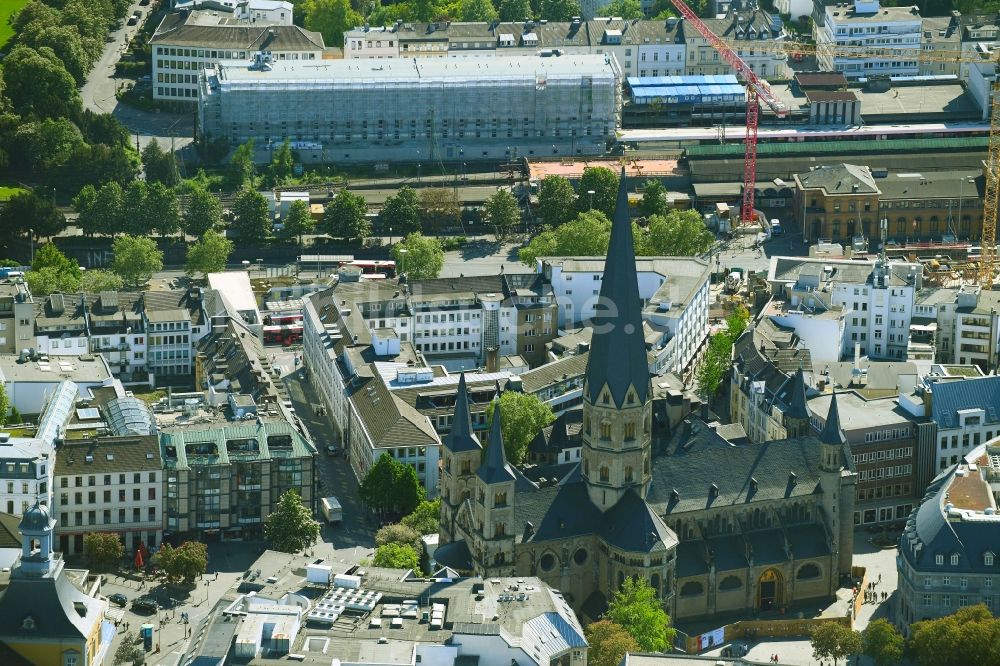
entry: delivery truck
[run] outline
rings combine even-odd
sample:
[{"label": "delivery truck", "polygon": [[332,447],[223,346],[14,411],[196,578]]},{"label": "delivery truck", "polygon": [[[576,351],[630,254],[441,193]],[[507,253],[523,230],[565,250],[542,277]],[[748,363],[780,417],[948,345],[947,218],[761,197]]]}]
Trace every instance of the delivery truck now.
[{"label": "delivery truck", "polygon": [[322,513],[324,518],[328,524],[340,524],[342,521],[342,507],[338,499],[334,496],[326,497],[321,499]]}]

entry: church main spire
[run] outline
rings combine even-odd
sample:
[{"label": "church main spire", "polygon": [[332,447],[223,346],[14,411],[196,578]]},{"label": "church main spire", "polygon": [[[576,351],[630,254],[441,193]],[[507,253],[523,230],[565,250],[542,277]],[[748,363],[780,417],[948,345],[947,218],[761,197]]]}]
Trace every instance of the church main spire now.
[{"label": "church main spire", "polygon": [[441,439],[444,447],[453,452],[460,452],[481,449],[481,445],[473,430],[465,374],[461,373],[459,382],[451,431]]},{"label": "church main spire", "polygon": [[625,171],[622,167],[616,208],[613,219],[609,246],[599,298],[591,323],[593,331],[586,375],[586,392],[591,402],[596,402],[606,385],[616,406],[623,406],[629,386],[634,388],[639,402],[645,402],[652,390],[647,360],[636,271],[634,244],[628,201],[628,194]]}]

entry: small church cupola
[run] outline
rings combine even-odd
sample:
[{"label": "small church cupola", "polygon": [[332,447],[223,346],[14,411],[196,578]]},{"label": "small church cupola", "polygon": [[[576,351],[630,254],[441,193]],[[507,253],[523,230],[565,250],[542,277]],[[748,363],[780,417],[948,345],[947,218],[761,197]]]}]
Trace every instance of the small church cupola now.
[{"label": "small church cupola", "polygon": [[828,471],[836,471],[842,468],[843,464],[844,450],[847,445],[847,439],[841,428],[836,390],[834,391],[831,400],[830,406],[824,426],[818,437],[821,444],[821,467]]},{"label": "small church cupola", "polygon": [[19,567],[21,573],[32,576],[44,576],[52,571],[53,559],[52,538],[55,522],[51,517],[46,506],[37,502],[25,512],[19,525],[19,530],[22,536],[22,551]]}]

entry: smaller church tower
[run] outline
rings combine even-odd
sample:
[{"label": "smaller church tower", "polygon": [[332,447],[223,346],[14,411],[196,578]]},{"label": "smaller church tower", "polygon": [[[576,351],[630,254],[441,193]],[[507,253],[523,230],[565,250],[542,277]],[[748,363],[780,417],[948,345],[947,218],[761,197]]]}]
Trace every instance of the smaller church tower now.
[{"label": "smaller church tower", "polygon": [[440,538],[442,544],[455,540],[455,520],[459,508],[466,499],[474,499],[475,490],[474,473],[480,463],[482,456],[482,447],[473,430],[466,380],[463,372],[459,381],[451,431],[442,439],[443,451],[443,468],[440,480],[441,507]]},{"label": "smaller church tower", "polygon": [[819,436],[819,440],[821,444],[821,470],[828,472],[837,472],[844,468],[844,458],[847,439],[841,428],[836,391],[834,391],[831,400],[830,406],[824,427]]},{"label": "smaller church tower", "polygon": [[19,525],[19,530],[22,535],[22,552],[17,571],[19,575],[31,577],[46,577],[55,573],[55,566],[57,562],[53,557],[52,539],[55,522],[50,516],[46,507],[37,502],[25,512]]},{"label": "smaller church tower", "polygon": [[514,575],[514,512],[516,475],[506,459],[502,430],[502,417],[500,401],[496,399],[485,459],[476,472],[477,490],[474,507],[474,513],[477,525],[476,548],[473,554],[478,574],[485,576],[495,576]]},{"label": "smaller church tower", "polygon": [[789,388],[786,394],[788,408],[783,415],[783,425],[785,429],[787,438],[792,438],[808,436],[811,432],[810,416],[807,404],[807,386],[801,366],[789,380]]},{"label": "smaller church tower", "polygon": [[848,441],[842,429],[836,392],[834,391],[824,426],[818,437],[823,505],[830,531],[836,542],[836,549],[839,572],[850,571],[853,549],[853,517],[855,494],[856,474],[852,471],[847,458],[850,454]]}]

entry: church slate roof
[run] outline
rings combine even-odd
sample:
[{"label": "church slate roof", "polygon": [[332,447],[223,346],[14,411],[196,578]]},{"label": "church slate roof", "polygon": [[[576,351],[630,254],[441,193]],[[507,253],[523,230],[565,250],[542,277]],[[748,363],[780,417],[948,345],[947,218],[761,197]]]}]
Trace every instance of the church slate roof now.
[{"label": "church slate roof", "polygon": [[656,542],[652,540],[651,535],[655,535],[664,548],[668,549],[679,543],[676,535],[667,527],[663,521],[635,491],[629,488],[618,502],[601,517],[600,536],[606,543],[620,549],[631,552],[647,552],[654,549]]},{"label": "church slate roof", "polygon": [[[517,494],[515,512],[517,529],[522,532],[518,537],[523,541],[535,542],[564,539],[577,536],[593,534],[596,526],[600,524],[602,514],[590,500],[585,484],[576,473],[561,484]],[[526,522],[531,522],[534,528],[534,533],[526,539],[523,530]]]},{"label": "church slate roof", "polygon": [[461,373],[459,382],[451,431],[442,439],[442,443],[446,449],[456,453],[481,449],[482,447],[474,432],[471,420],[471,413],[469,407],[465,373]]},{"label": "church slate roof", "polygon": [[503,421],[499,399],[495,403],[485,460],[477,469],[476,473],[478,478],[488,484],[516,481],[517,477],[506,459],[501,425]]},{"label": "church slate roof", "polygon": [[818,490],[821,473],[816,439],[810,436],[761,443],[751,446],[731,446],[696,419],[690,418],[694,423],[690,434],[684,434],[685,427],[680,428],[669,454],[653,458],[651,486],[646,501],[662,516],[715,507],[746,504],[812,494]]},{"label": "church slate roof", "polygon": [[830,406],[824,427],[819,436],[820,441],[826,444],[830,444],[839,446],[843,446],[847,444],[847,439],[840,426],[839,409],[837,405],[837,400],[836,391],[834,391],[831,400]]},{"label": "church slate roof", "polygon": [[803,371],[801,367],[794,374],[788,387],[783,397],[787,398],[789,407],[786,415],[791,418],[808,420],[810,417],[810,413],[808,409],[806,392],[807,390]]},{"label": "church slate roof", "polygon": [[604,386],[608,386],[615,405],[622,406],[628,387],[633,386],[641,403],[651,394],[651,383],[646,355],[641,308],[635,265],[634,245],[624,167],[621,172],[617,202],[612,224],[611,236],[599,298],[591,323],[593,327],[590,355],[586,373],[586,390],[591,401],[596,403]]}]

